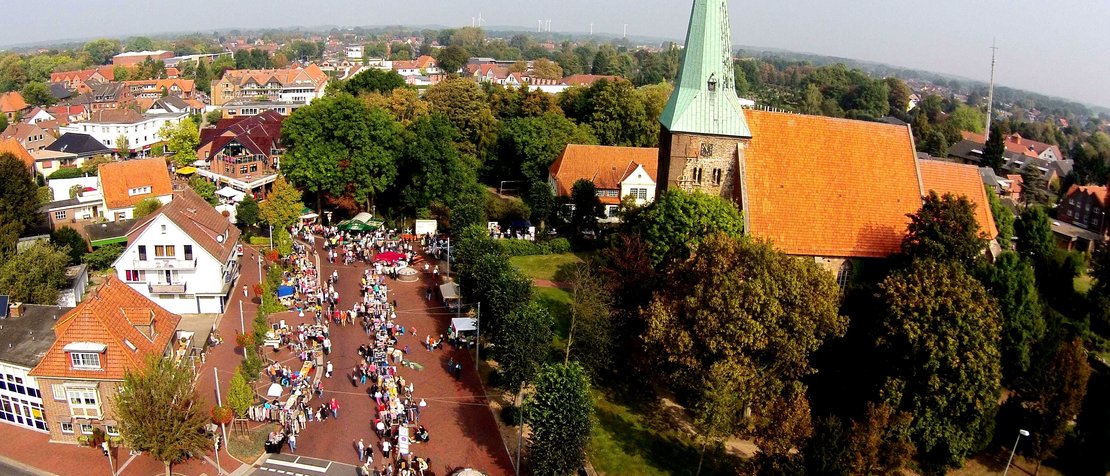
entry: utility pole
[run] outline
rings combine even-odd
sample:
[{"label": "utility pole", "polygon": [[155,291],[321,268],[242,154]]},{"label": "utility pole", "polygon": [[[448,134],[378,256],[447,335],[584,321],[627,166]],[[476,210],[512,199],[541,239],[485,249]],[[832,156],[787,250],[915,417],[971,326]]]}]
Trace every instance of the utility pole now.
[{"label": "utility pole", "polygon": [[[218,369],[214,366],[214,375],[216,392],[217,400],[217,404],[222,407],[222,399],[219,386],[218,373]],[[221,422],[221,428],[223,436],[225,443],[227,440],[226,425]]]},{"label": "utility pole", "polygon": [[245,328],[243,308],[243,302],[244,301],[240,300],[239,305],[240,321],[241,325],[242,333],[245,334]]},{"label": "utility pole", "polygon": [[992,119],[993,97],[993,93],[997,48],[996,43],[993,39],[991,48],[992,52],[991,67],[990,80],[988,94],[988,102],[985,133],[985,142],[989,141]]}]

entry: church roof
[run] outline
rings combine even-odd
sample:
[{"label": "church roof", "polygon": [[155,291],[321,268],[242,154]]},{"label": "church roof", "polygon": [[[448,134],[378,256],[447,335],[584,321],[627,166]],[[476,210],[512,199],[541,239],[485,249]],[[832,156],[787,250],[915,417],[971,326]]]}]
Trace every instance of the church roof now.
[{"label": "church roof", "polygon": [[727,10],[727,0],[694,0],[681,67],[674,90],[660,118],[661,124],[669,131],[733,137],[751,137],[752,133],[745,121],[740,100],[736,93],[731,46],[731,35]]},{"label": "church roof", "polygon": [[744,110],[753,137],[743,152],[743,201],[747,232],[754,236],[771,240],[776,247],[791,255],[842,257],[886,257],[899,251],[909,220],[907,215],[919,211],[923,195],[911,133],[908,127],[852,120],[755,110]]},{"label": "church roof", "polygon": [[939,195],[951,194],[958,197],[963,195],[974,205],[974,213],[981,229],[988,239],[995,239],[998,234],[982,178],[976,166],[935,160],[920,160],[918,164],[920,171],[925,191],[934,191]]}]

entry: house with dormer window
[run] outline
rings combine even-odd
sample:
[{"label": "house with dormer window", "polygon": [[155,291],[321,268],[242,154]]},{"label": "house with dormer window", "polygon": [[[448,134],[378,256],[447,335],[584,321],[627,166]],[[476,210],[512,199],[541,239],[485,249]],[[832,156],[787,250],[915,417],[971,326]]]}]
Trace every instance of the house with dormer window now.
[{"label": "house with dormer window", "polygon": [[103,217],[111,221],[118,221],[133,218],[134,207],[141,201],[147,198],[155,198],[166,204],[172,197],[172,184],[164,160],[160,158],[153,159],[131,160],[101,164],[97,170],[104,202]]},{"label": "house with dormer window", "polygon": [[150,215],[139,219],[126,234],[127,247],[113,265],[120,281],[164,308],[176,313],[222,313],[239,272],[239,257],[241,253],[238,243],[240,232],[220,213],[191,189],[174,194],[173,200]]},{"label": "house with dormer window", "polygon": [[163,357],[171,355],[176,330],[181,318],[154,303],[118,279],[109,276],[94,294],[58,318],[53,327],[54,341],[38,363],[28,374],[35,379],[41,396],[52,442],[76,443],[81,436],[91,435],[97,428],[111,436],[119,436],[115,399],[127,372],[140,369],[149,356]]}]

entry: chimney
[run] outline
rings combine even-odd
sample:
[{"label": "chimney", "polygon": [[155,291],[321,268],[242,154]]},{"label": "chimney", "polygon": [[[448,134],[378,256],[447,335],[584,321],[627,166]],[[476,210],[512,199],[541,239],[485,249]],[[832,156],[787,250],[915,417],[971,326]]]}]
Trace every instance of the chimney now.
[{"label": "chimney", "polygon": [[18,318],[22,316],[24,311],[24,304],[21,302],[14,302],[9,305],[9,310],[8,317],[13,318]]}]

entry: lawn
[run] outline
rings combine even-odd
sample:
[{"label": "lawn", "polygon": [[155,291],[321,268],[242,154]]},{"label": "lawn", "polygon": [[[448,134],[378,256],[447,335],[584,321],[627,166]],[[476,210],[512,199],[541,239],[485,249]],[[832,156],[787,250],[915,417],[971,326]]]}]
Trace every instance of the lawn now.
[{"label": "lawn", "polygon": [[[651,407],[635,407],[617,402],[606,393],[597,390],[595,394],[596,412],[596,421],[587,450],[589,459],[600,475],[692,475],[696,473],[700,450],[687,435],[678,431],[673,423],[666,418],[650,418],[657,411]],[[734,474],[744,465],[738,458],[726,455],[719,449],[709,448],[706,453],[701,475]]]},{"label": "lawn", "polygon": [[275,428],[271,425],[263,425],[244,431],[232,431],[229,427],[227,451],[240,460],[249,463],[253,462],[264,450],[264,444],[269,435],[269,432]]},{"label": "lawn", "polygon": [[564,253],[560,254],[525,256],[510,257],[510,263],[532,278],[552,281],[556,281],[560,270],[570,270],[575,265],[583,262],[590,257],[588,253]]}]

